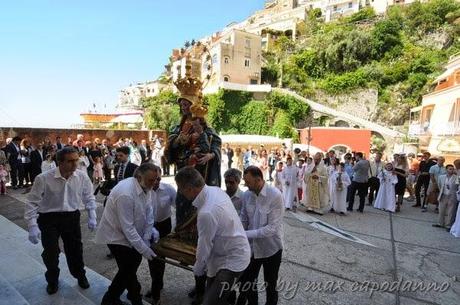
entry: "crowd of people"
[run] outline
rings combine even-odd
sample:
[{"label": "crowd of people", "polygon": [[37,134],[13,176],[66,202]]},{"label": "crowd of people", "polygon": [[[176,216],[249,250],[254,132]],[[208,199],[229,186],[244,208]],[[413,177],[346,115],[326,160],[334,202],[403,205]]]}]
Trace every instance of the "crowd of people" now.
[{"label": "crowd of people", "polygon": [[[143,257],[148,260],[152,286],[146,296],[155,304],[159,304],[165,267],[164,261],[155,259],[154,245],[162,238],[172,232],[172,208],[176,206],[176,222],[181,222],[177,197],[196,207],[198,239],[194,269],[196,285],[189,295],[194,297],[192,304],[258,304],[258,290],[252,288],[263,266],[267,304],[277,304],[278,296],[276,289],[283,248],[282,235],[282,219],[285,211],[297,212],[297,207],[302,204],[307,212],[323,215],[327,211],[344,215],[353,211],[356,193],[359,199],[357,211],[363,213],[366,203],[382,210],[393,212],[400,212],[405,194],[409,194],[408,201],[415,201],[413,206],[425,211],[430,203],[438,214],[438,222],[432,226],[444,228],[460,238],[460,216],[456,218],[459,196],[460,159],[447,166],[443,157],[434,158],[427,152],[416,155],[395,154],[389,158],[376,151],[367,158],[361,153],[337,153],[333,151],[311,155],[306,151],[284,147],[267,150],[262,144],[258,149],[233,147],[227,144],[220,150],[210,150],[197,154],[194,166],[185,166],[174,171],[177,189],[161,181],[170,165],[161,159],[167,154],[162,138],[156,137],[139,145],[130,139],[121,139],[112,145],[108,139],[87,141],[80,134],[73,142],[70,138],[65,145],[58,136],[55,143],[39,142],[34,149],[28,139],[12,138],[0,152],[0,178],[4,181],[9,178],[13,189],[31,184],[25,211],[29,232],[29,240],[35,244],[41,240],[44,249],[42,257],[46,268],[47,292],[52,295],[59,290],[59,236],[62,240],[69,269],[81,288],[86,289],[91,286],[85,275],[80,223],[80,206],[82,202],[88,214],[88,229],[96,231],[96,243],[107,245],[118,266],[118,271],[102,300],[103,305],[120,304],[120,296],[126,288],[132,305],[142,304],[141,286],[136,275]],[[222,177],[214,177],[200,172],[199,162],[204,158],[208,161],[219,158]],[[107,196],[100,224],[97,223],[95,192],[99,190]],[[240,184],[243,180],[248,190],[243,192]],[[225,182],[225,191],[220,188],[220,178]],[[219,181],[213,185],[207,181]],[[2,182],[2,193],[6,186]]]},{"label": "crowd of people", "polygon": [[222,150],[222,171],[231,167],[243,170],[251,165],[258,167],[262,172],[265,180],[273,183],[283,194],[285,209],[296,211],[297,205],[305,206],[307,211],[321,215],[328,211],[345,215],[353,210],[356,193],[360,201],[357,211],[363,213],[366,204],[375,208],[391,212],[400,212],[406,194],[406,200],[414,203],[411,207],[420,208],[422,212],[427,212],[430,204],[434,207],[434,212],[439,214],[439,221],[434,226],[450,230],[455,221],[460,194],[459,186],[460,168],[460,159],[446,165],[444,156],[432,157],[429,152],[419,153],[398,153],[391,156],[384,156],[381,152],[375,151],[366,159],[363,153],[338,153],[331,151],[325,154],[317,153],[311,156],[308,152],[299,149],[289,150],[285,146],[268,150],[262,144],[257,150],[250,146],[246,150],[239,147],[234,149],[227,145]]},{"label": "crowd of people", "polygon": [[[35,146],[32,145],[31,139],[27,138],[22,139],[18,136],[12,138],[8,138],[5,143],[0,143],[0,178],[4,187],[8,181],[13,189],[28,187],[33,184],[36,176],[41,173],[56,167],[56,152],[64,147],[75,147],[79,155],[78,169],[88,173],[90,180],[97,184],[112,177],[114,168],[117,163],[116,157],[116,149],[120,147],[129,147],[129,160],[134,164],[139,165],[145,162],[150,162],[162,168],[164,174],[169,175],[170,171],[164,156],[164,150],[165,146],[164,139],[155,135],[150,141],[144,140],[137,144],[133,139],[125,138],[120,138],[116,143],[111,143],[110,139],[102,139],[97,138],[89,140],[84,138],[83,134],[78,134],[76,139],[68,138],[65,144],[60,136],[56,137],[53,143],[47,136],[44,140],[39,140]],[[6,192],[6,188],[2,187],[2,193]]]}]

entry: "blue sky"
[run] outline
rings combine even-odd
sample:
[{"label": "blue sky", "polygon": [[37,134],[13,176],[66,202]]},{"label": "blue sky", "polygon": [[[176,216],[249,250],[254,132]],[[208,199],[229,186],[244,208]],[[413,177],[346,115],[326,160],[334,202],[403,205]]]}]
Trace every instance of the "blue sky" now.
[{"label": "blue sky", "polygon": [[0,127],[13,124],[19,126],[66,126],[80,122],[79,113],[88,110],[94,102],[99,110],[103,110],[105,103],[108,110],[113,109],[116,103],[118,91],[131,83],[154,79],[160,75],[173,48],[181,47],[186,40],[203,37],[219,30],[232,21],[241,21],[263,6],[264,0],[198,0],[194,1],[176,0],[141,0],[67,1],[15,0],[0,2]]}]

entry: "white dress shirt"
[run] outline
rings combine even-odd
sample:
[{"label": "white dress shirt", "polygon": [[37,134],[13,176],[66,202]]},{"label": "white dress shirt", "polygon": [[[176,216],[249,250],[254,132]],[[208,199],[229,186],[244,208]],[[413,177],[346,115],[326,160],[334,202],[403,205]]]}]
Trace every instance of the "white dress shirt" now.
[{"label": "white dress shirt", "polygon": [[152,234],[153,223],[154,223],[152,207],[150,203],[151,199],[151,191],[145,192],[140,185],[136,178],[132,177],[120,181],[111,191],[106,204],[96,235],[95,241],[99,244],[116,244],[131,247],[141,254],[145,252],[150,246],[149,240]]},{"label": "white dress shirt", "polygon": [[31,190],[27,197],[27,202],[25,206],[25,218],[30,226],[37,225],[36,221],[38,217],[38,213],[61,212],[70,212],[78,210],[82,201],[87,211],[96,209],[96,202],[93,193],[93,186],[86,172],[76,170],[67,180],[62,176],[58,167],[53,170],[48,171],[38,175],[35,180]]},{"label": "white dress shirt", "polygon": [[250,246],[243,227],[232,203],[228,195],[218,187],[206,186],[195,199],[192,204],[197,208],[197,218],[198,242],[196,256],[196,262],[194,266],[194,273],[198,276],[204,275],[207,269],[207,277],[214,277],[220,269],[226,269],[236,272],[240,272],[246,269],[250,261]]},{"label": "white dress shirt", "polygon": [[243,205],[240,217],[244,228],[249,239],[253,253],[254,258],[265,258],[273,255],[283,248],[283,229],[282,222],[284,210],[283,198],[281,192],[276,188],[265,183],[258,196],[253,191],[245,191],[243,198]]},{"label": "white dress shirt", "polygon": [[152,202],[151,200],[153,210],[154,218],[155,222],[160,222],[165,220],[171,217],[171,207],[175,205],[176,195],[176,191],[171,185],[160,182],[159,188],[155,191],[152,191]]}]

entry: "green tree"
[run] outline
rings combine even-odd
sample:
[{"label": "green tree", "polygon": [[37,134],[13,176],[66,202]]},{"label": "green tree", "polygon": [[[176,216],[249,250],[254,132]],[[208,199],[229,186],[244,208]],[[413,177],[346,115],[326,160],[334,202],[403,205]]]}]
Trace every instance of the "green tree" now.
[{"label": "green tree", "polygon": [[274,122],[270,132],[272,135],[277,136],[283,138],[293,138],[296,142],[298,139],[298,133],[297,131],[292,125],[291,119],[289,114],[283,110],[279,110],[276,114]]},{"label": "green tree", "polygon": [[269,126],[267,120],[269,110],[265,102],[259,101],[251,101],[244,106],[241,113],[239,114],[238,127],[239,132],[243,134],[251,134],[264,135],[268,134],[269,130]]},{"label": "green tree", "polygon": [[142,99],[142,103],[145,109],[145,116],[146,124],[149,129],[159,129],[168,131],[177,124],[179,123],[180,117],[180,108],[177,102],[178,95],[169,90],[162,90],[157,96],[144,98]]},{"label": "green tree", "polygon": [[374,9],[371,7],[367,7],[360,9],[360,10],[349,17],[347,18],[346,19],[347,22],[356,22],[364,20],[373,19],[376,15]]},{"label": "green tree", "polygon": [[387,19],[377,22],[374,27],[371,34],[371,39],[373,58],[378,59],[382,58],[386,53],[397,47],[402,45],[400,30],[401,32],[401,26],[397,20],[391,19]]},{"label": "green tree", "polygon": [[237,128],[239,117],[238,117],[243,108],[252,98],[251,93],[247,92],[226,90],[220,89],[217,93],[208,95],[205,96],[205,101],[208,105],[208,121],[213,128],[215,128],[217,132],[222,132],[227,133],[231,130],[235,130]]}]

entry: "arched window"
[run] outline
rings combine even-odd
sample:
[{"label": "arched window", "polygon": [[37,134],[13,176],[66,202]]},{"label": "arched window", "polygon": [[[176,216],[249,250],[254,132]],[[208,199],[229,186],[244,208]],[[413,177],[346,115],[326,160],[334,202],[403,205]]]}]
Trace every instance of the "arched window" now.
[{"label": "arched window", "polygon": [[229,63],[229,57],[225,56],[224,59],[224,63],[227,64]]},{"label": "arched window", "polygon": [[229,82],[230,78],[228,75],[225,75],[223,78],[224,82]]}]

